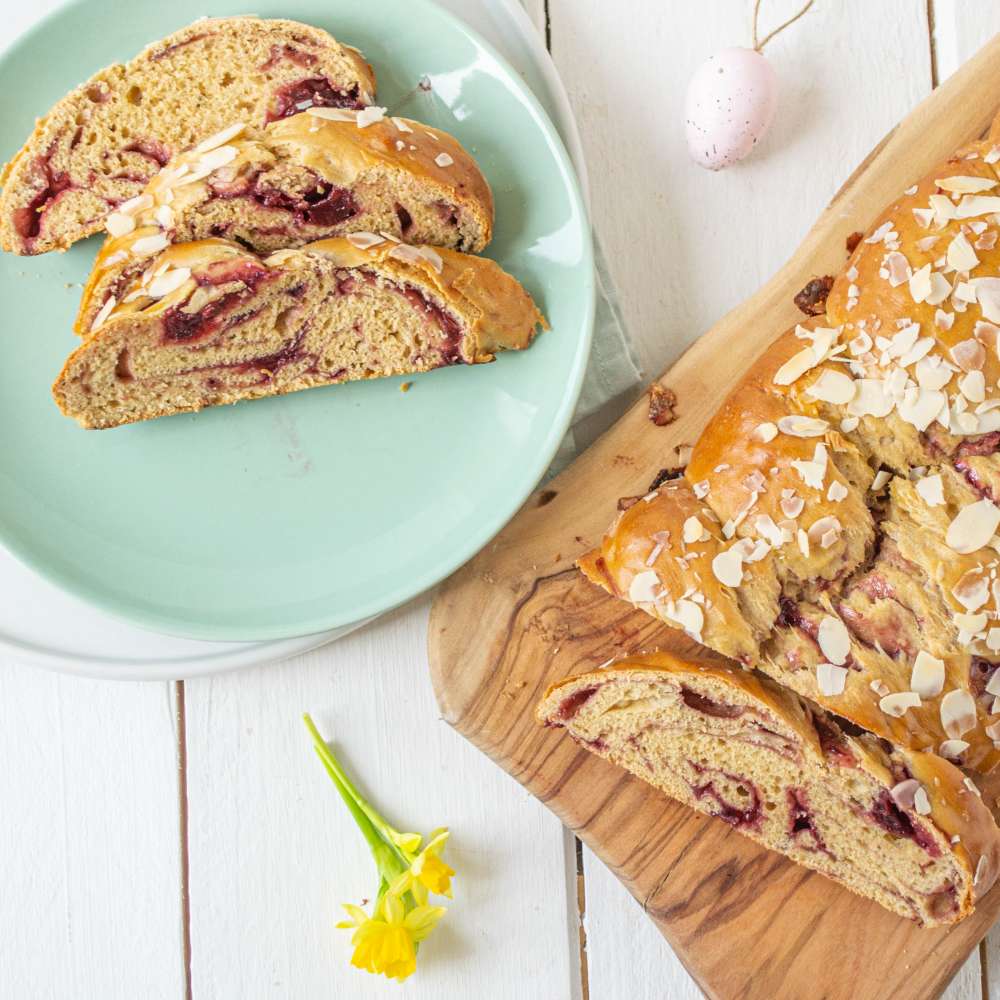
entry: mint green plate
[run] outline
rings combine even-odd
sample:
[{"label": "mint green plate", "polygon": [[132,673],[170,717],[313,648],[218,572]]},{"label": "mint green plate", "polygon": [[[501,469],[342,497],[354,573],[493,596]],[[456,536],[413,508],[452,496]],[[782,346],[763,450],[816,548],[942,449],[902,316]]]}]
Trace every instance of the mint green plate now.
[{"label": "mint green plate", "polygon": [[[454,133],[477,157],[496,195],[497,227],[489,254],[524,283],[552,323],[528,351],[503,355],[492,365],[443,369],[416,378],[406,394],[398,378],[326,388],[101,432],[85,432],[58,412],[49,387],[76,341],[69,328],[97,243],[88,240],[68,252],[34,258],[0,257],[3,360],[0,366],[0,542],[45,577],[108,612],[160,632],[214,640],[266,640],[308,634],[354,622],[398,605],[444,578],[481,548],[515,512],[545,471],[570,421],[589,353],[594,296],[589,228],[574,174],[554,128],[515,72],[463,24],[426,0],[271,0],[253,11],[309,22],[362,49],[377,71],[380,104]],[[155,5],[123,0],[82,0],[61,9],[20,39],[0,59],[0,158],[12,155],[31,130],[34,118],[79,81],[204,14],[204,0],[181,0]],[[215,0],[213,16],[243,13],[243,4]],[[423,76],[431,81],[430,93],[416,86]]]}]

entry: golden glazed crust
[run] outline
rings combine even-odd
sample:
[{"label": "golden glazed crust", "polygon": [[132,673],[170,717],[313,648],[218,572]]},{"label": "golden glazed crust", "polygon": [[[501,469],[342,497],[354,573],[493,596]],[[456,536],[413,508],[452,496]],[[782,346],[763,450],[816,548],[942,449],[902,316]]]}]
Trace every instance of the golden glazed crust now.
[{"label": "golden glazed crust", "polygon": [[[259,253],[302,246],[317,239],[363,231],[386,232],[408,242],[441,245],[469,252],[482,251],[492,237],[493,203],[491,190],[472,157],[447,133],[400,118],[382,119],[360,127],[355,111],[317,109],[276,122],[263,129],[233,126],[175,158],[149,182],[142,195],[109,220],[109,227],[127,230],[104,241],[86,285],[74,328],[80,336],[86,335],[109,295],[116,294],[123,273],[142,268],[158,243],[196,241],[224,233]],[[310,208],[324,192],[334,211],[327,217]],[[340,197],[347,199],[348,211],[340,212]],[[454,223],[442,218],[442,208],[451,213]],[[344,120],[330,120],[329,113],[343,116]],[[404,233],[402,218],[410,222]]]},{"label": "golden glazed crust", "polygon": [[[593,581],[674,625],[664,608],[682,599],[700,603],[706,619],[700,641],[768,674],[830,710],[906,748],[939,752],[985,773],[1000,763],[1000,537],[1000,399],[997,336],[1000,332],[1000,146],[991,138],[962,150],[911,188],[879,218],[833,283],[825,314],[778,337],[728,398],[699,439],[683,476],[689,492],[675,486],[641,514],[617,519],[598,551],[584,556],[579,565]],[[682,512],[715,527],[697,573],[676,527]],[[662,593],[658,601],[640,601],[628,592],[635,575],[653,570],[639,594]],[[663,530],[671,536],[651,567],[644,564]],[[744,626],[734,628],[723,611],[738,607]],[[658,582],[655,572],[669,561],[672,569]]]},{"label": "golden glazed crust", "polygon": [[[535,712],[541,723],[566,727],[582,746],[630,770],[688,805],[722,818],[753,839],[831,877],[895,911],[930,924],[960,920],[992,886],[1000,869],[1000,830],[976,790],[953,764],[926,753],[886,753],[871,736],[851,737],[834,720],[792,692],[756,673],[710,659],[687,661],[663,652],[629,658],[612,666],[552,684]],[[706,796],[698,772],[742,779],[743,806],[759,794],[769,802],[767,811],[757,818],[740,815],[712,793]],[[944,857],[930,884],[943,875],[958,884],[946,907],[918,886],[929,856]],[[688,784],[675,778],[686,767],[693,770]],[[800,827],[815,840],[805,852]],[[914,849],[908,837],[924,845],[927,857]],[[837,859],[843,852],[854,856],[844,866]],[[902,890],[908,879],[913,882],[912,896]]]},{"label": "golden glazed crust", "polygon": [[156,171],[175,153],[232,124],[235,117],[260,126],[311,102],[362,107],[374,100],[375,80],[371,68],[357,50],[339,43],[324,31],[289,20],[238,17],[201,20],[150,46],[128,63],[103,69],[59,101],[37,124],[30,138],[6,166],[0,179],[0,248],[27,255],[66,249],[73,242],[100,230],[108,213],[138,194]]}]

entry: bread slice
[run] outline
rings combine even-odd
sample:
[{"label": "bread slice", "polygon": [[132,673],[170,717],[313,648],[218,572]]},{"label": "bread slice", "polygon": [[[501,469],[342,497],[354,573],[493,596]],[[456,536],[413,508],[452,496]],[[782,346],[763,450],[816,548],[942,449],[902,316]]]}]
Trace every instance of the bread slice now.
[{"label": "bread slice", "polygon": [[371,69],[357,50],[340,44],[326,32],[294,21],[238,17],[201,20],[150,46],[127,64],[116,64],[100,71],[59,101],[37,124],[34,132],[0,175],[0,248],[24,255],[66,249],[74,242],[100,230],[108,213],[140,193],[148,181],[175,154],[238,120],[261,126],[312,106],[360,108],[374,100],[375,82]]},{"label": "bread slice", "polygon": [[930,753],[888,753],[873,736],[848,736],[831,716],[766,678],[723,662],[690,663],[660,652],[638,657],[553,685],[538,706],[537,718],[549,726],[563,726],[580,745],[624,768],[691,808],[718,818],[755,841],[829,877],[894,912],[929,926],[952,923],[964,918],[994,883],[1000,863],[1000,831],[973,784],[951,763]]},{"label": "bread slice", "polygon": [[68,359],[52,390],[59,407],[86,428],[103,428],[211,406],[346,381],[420,372],[448,365],[491,361],[498,350],[526,348],[544,319],[527,292],[493,261],[441,248],[414,247],[369,234],[354,234],[260,257],[229,241],[212,240],[172,245],[152,260],[146,269],[103,307],[92,334]]},{"label": "bread slice", "polygon": [[317,108],[259,129],[236,124],[175,158],[149,183],[142,196],[123,206],[107,220],[111,234],[99,254],[81,304],[75,330],[82,335],[87,333],[105,301],[145,266],[150,256],[162,249],[163,236],[173,244],[223,236],[257,252],[299,247],[322,238],[358,232],[386,232],[409,243],[442,246],[473,253],[483,250],[492,236],[493,200],[489,186],[473,159],[450,134],[403,118],[385,118],[382,109],[352,110]]}]

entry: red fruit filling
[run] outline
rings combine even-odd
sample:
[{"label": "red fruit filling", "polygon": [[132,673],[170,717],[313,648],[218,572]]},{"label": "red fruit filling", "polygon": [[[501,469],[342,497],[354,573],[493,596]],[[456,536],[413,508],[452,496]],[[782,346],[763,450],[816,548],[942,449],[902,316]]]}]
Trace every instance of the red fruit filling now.
[{"label": "red fruit filling", "polygon": [[67,172],[53,172],[51,165],[51,150],[46,156],[37,158],[35,162],[36,169],[42,174],[46,186],[24,207],[15,210],[13,216],[15,231],[26,241],[32,240],[39,235],[43,215],[59,197],[63,193],[75,187]]},{"label": "red fruit filling", "polygon": [[718,808],[713,814],[736,829],[747,827],[759,830],[763,816],[760,795],[755,785],[748,779],[704,767],[689,760],[689,764],[699,775],[709,772],[720,774],[730,781],[736,783],[746,794],[747,804],[742,806],[728,802],[716,788],[713,780],[698,784],[688,782],[697,801],[708,797],[715,802]]},{"label": "red fruit filling", "polygon": [[[823,839],[815,825],[805,790],[800,788],[788,788],[786,792],[789,813],[788,822],[788,836],[804,849],[824,853],[833,858],[832,854],[827,848]],[[798,838],[804,837],[813,843],[804,845]]]},{"label": "red fruit filling", "polygon": [[194,43],[213,33],[205,32],[193,36],[183,41],[175,43],[151,55],[150,58],[154,61],[158,61],[170,55],[175,51],[181,48]]},{"label": "red fruit filling", "polygon": [[437,325],[444,337],[439,349],[442,365],[466,363],[461,351],[463,336],[462,327],[456,319],[430,300],[419,290],[411,286],[401,286],[402,293],[412,305],[430,321]]},{"label": "red fruit filling", "polygon": [[561,701],[553,717],[558,722],[568,721],[575,717],[580,708],[599,690],[599,685],[592,686],[579,689],[568,696]]},{"label": "red fruit filling", "polygon": [[325,78],[310,78],[288,84],[278,89],[265,119],[267,123],[294,115],[311,106],[356,109],[361,109],[364,105],[359,98],[359,88],[357,83],[347,90],[338,90]]},{"label": "red fruit filling", "polygon": [[875,800],[871,810],[866,815],[874,822],[893,836],[912,840],[932,857],[937,858],[941,853],[940,848],[925,828],[915,823],[896,805],[887,789],[883,789]]},{"label": "red fruit filling", "polygon": [[349,189],[320,182],[315,190],[300,198],[294,198],[277,189],[255,186],[251,195],[254,200],[265,207],[281,209],[293,213],[300,224],[308,224],[320,226],[333,226],[343,222],[357,215],[360,209],[352,193]]},{"label": "red fruit filling", "polygon": [[123,152],[133,152],[157,164],[160,169],[167,164],[171,157],[171,152],[163,143],[156,140],[138,140],[124,147]]},{"label": "red fruit filling", "polygon": [[896,659],[901,652],[909,658],[913,657],[916,652],[906,640],[906,636],[900,616],[900,612],[890,606],[880,607],[880,620],[869,618],[844,603],[838,605],[838,612],[852,636],[863,645],[871,649],[878,647],[888,656]]},{"label": "red fruit filling", "polygon": [[982,479],[982,477],[965,461],[961,459],[954,462],[955,469],[961,473],[971,488],[977,492],[981,498],[995,502],[995,498],[991,486]]},{"label": "red fruit filling", "polygon": [[681,686],[681,697],[687,707],[706,715],[721,718],[735,718],[743,714],[746,710],[745,706],[728,704],[715,701],[685,686]]},{"label": "red fruit filling", "polygon": [[824,716],[820,715],[814,715],[812,721],[820,743],[821,750],[826,758],[839,766],[854,766],[856,762],[843,734],[837,726]]},{"label": "red fruit filling", "polygon": [[964,439],[954,451],[955,457],[983,456],[995,453],[1000,447],[1000,431],[995,431],[978,437]]},{"label": "red fruit filling", "polygon": [[412,217],[406,208],[397,203],[395,206],[395,212],[400,224],[401,231],[404,236],[409,232],[413,225]]}]

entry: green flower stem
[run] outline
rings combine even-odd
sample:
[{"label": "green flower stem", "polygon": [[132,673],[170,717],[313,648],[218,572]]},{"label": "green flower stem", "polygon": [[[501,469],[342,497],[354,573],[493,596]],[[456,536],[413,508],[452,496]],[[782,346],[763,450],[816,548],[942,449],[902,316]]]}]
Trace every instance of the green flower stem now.
[{"label": "green flower stem", "polygon": [[383,879],[390,882],[408,868],[411,860],[406,858],[391,838],[392,830],[370,804],[359,793],[324,740],[309,715],[305,714],[303,718],[314,742],[314,749],[369,845]]}]

